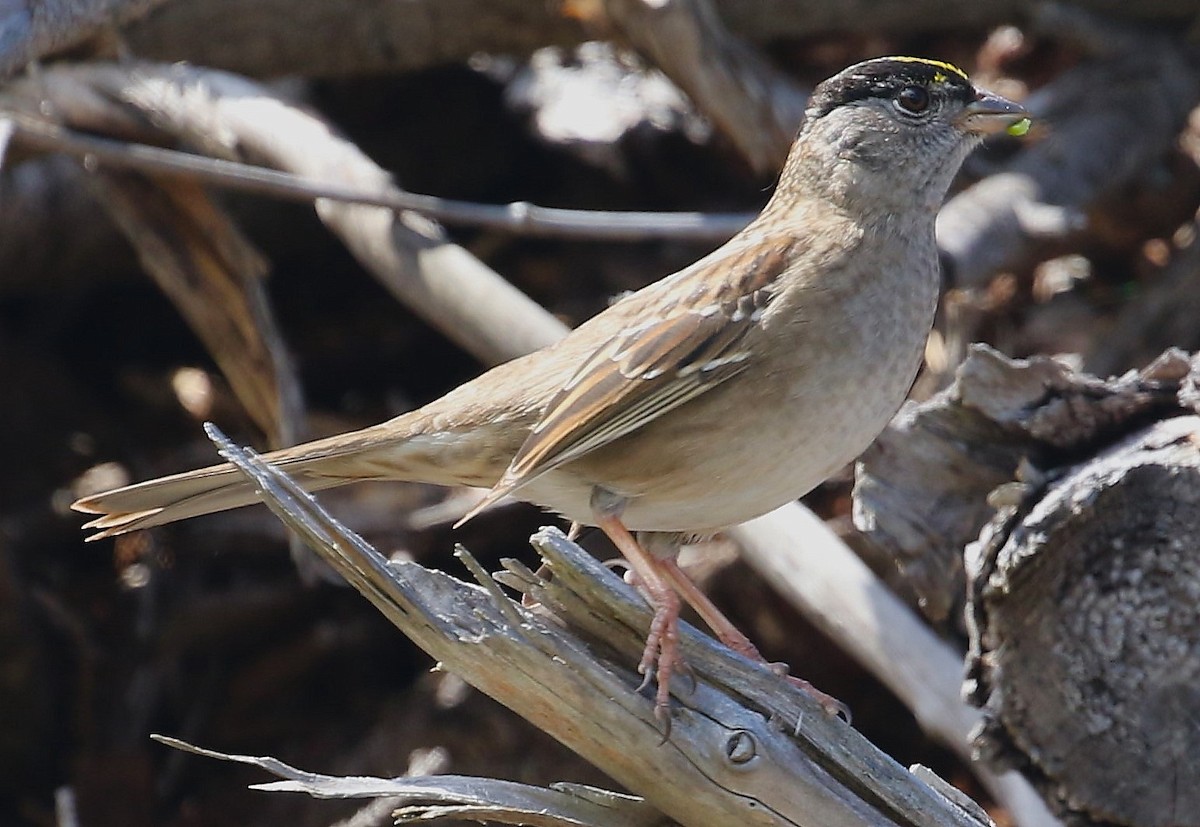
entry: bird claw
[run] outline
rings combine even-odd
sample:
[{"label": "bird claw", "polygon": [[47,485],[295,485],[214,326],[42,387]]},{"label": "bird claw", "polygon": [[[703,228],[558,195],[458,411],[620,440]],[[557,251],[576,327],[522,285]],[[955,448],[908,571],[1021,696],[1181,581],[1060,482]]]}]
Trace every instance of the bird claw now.
[{"label": "bird claw", "polygon": [[849,706],[836,698],[818,689],[806,680],[791,675],[789,664],[782,662],[768,662],[758,656],[770,672],[786,680],[802,690],[817,702],[827,714],[841,718],[849,725],[852,721],[852,714]]},{"label": "bird claw", "polygon": [[689,686],[686,694],[693,695],[698,687],[698,681],[695,673],[688,661],[681,657],[678,661],[675,670],[676,674],[687,679]]},{"label": "bird claw", "polygon": [[650,684],[652,679],[656,681],[654,716],[664,729],[664,743],[669,736],[671,727],[670,704],[670,680],[673,675],[678,674],[689,676],[694,690],[696,683],[691,669],[679,655],[678,614],[678,603],[657,607],[649,629],[638,670],[643,677],[637,691],[644,691]]},{"label": "bird claw", "polygon": [[[848,705],[834,697],[818,689],[806,680],[793,676],[788,673],[786,664],[778,663],[767,664],[771,670],[779,674],[795,686],[801,689],[818,703],[828,715],[842,718],[848,724],[852,724],[852,714]],[[776,670],[782,666],[782,673]]]}]

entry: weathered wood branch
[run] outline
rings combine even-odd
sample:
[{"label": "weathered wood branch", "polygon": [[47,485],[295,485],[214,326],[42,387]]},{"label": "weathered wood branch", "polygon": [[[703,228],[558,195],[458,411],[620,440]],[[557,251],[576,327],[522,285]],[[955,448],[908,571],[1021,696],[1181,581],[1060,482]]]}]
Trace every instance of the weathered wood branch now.
[{"label": "weathered wood branch", "polygon": [[389,805],[397,824],[429,824],[468,819],[482,822],[527,825],[534,827],[666,827],[670,820],[640,798],[577,784],[559,783],[547,788],[494,779],[449,775],[410,775],[401,778],[337,777],[302,771],[271,757],[235,755],[202,748],[171,737],[152,736],[157,742],[201,756],[258,767],[282,780],[251,785],[254,790],[304,793],[317,798],[369,798]]},{"label": "weathered wood branch", "polygon": [[696,685],[673,696],[671,737],[663,742],[650,699],[634,691],[638,681],[633,669],[650,614],[645,602],[607,568],[550,528],[533,538],[551,573],[547,579],[512,564],[506,582],[517,584],[569,627],[565,630],[503,596],[489,581],[475,587],[409,562],[389,561],[320,511],[314,500],[276,471],[213,432],[224,455],[254,479],[268,505],[400,629],[450,669],[571,747],[683,825],[710,825],[714,823],[846,825],[947,824],[980,827],[979,816],[943,797],[878,751],[845,724],[823,712],[815,701],[768,670],[725,649],[685,624],[681,630],[683,652],[696,676]]}]

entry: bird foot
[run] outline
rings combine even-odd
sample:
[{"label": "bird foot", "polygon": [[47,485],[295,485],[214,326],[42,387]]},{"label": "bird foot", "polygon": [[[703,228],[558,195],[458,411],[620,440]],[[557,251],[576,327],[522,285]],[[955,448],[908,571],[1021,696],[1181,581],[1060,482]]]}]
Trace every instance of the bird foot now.
[{"label": "bird foot", "polygon": [[836,698],[820,690],[804,679],[793,676],[789,673],[789,667],[784,663],[771,663],[767,666],[774,672],[784,678],[790,683],[802,690],[817,702],[828,715],[842,718],[849,725],[852,721],[852,714],[848,705]]},{"label": "bird foot", "polygon": [[780,662],[768,662],[753,643],[731,623],[718,630],[718,636],[727,647],[750,659],[764,664],[771,671],[804,691],[821,705],[828,714],[843,718],[847,723],[851,723],[851,711],[847,705],[830,695],[819,690],[808,681],[791,675],[788,664]]},{"label": "bird foot", "polygon": [[637,671],[644,677],[637,691],[645,690],[653,678],[656,682],[654,716],[663,726],[668,736],[670,729],[670,679],[675,674],[692,674],[679,653],[678,617],[680,605],[678,597],[672,593],[659,596]]}]

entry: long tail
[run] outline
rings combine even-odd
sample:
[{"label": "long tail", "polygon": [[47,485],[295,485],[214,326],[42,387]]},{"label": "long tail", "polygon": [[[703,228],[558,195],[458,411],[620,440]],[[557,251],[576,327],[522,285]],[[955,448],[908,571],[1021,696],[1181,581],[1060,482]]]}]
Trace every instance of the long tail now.
[{"label": "long tail", "polygon": [[[230,464],[222,464],[144,482],[83,498],[71,505],[74,510],[100,516],[83,526],[98,532],[87,537],[90,541],[255,503],[259,501],[252,483]],[[266,454],[265,458],[287,472],[308,491],[315,491],[365,479],[400,476],[382,471],[384,463],[372,464],[370,454],[396,452],[406,441],[393,427],[389,431],[377,426],[351,434],[345,434]]]}]

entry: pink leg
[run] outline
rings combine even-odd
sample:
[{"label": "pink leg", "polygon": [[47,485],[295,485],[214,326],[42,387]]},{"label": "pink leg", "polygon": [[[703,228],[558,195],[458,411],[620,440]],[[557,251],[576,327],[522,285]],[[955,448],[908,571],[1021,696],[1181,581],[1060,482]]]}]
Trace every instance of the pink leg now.
[{"label": "pink leg", "polygon": [[[767,662],[748,638],[739,631],[679,567],[674,557],[661,558],[649,553],[628,530],[619,518],[625,504],[624,498],[597,486],[592,495],[592,509],[596,525],[607,535],[627,562],[654,611],[653,617],[638,670],[644,677],[642,687],[647,685],[653,672],[657,680],[655,715],[670,732],[669,704],[671,675],[687,669],[679,654],[678,620],[681,596],[695,609],[725,645],[751,659],[763,663]],[[840,714],[849,721],[849,709],[838,700],[816,689],[806,681],[788,676],[786,666],[779,667],[773,669],[812,695],[831,714]]]},{"label": "pink leg", "polygon": [[643,549],[617,516],[596,514],[596,522],[614,544],[630,565],[654,612],[638,671],[644,676],[643,687],[648,683],[653,672],[657,680],[655,700],[655,716],[669,727],[669,687],[671,675],[683,668],[678,651],[678,633],[677,624],[680,606],[679,596],[665,578],[659,561]]},{"label": "pink leg", "polygon": [[[664,578],[700,616],[726,646],[752,660],[767,663],[755,645],[743,634],[687,575],[673,558],[653,560],[661,570]],[[830,715],[840,715],[849,722],[850,718],[849,708],[839,700],[817,689],[809,682],[790,675],[785,664],[767,664],[814,698]]]}]

